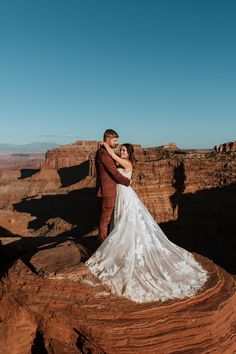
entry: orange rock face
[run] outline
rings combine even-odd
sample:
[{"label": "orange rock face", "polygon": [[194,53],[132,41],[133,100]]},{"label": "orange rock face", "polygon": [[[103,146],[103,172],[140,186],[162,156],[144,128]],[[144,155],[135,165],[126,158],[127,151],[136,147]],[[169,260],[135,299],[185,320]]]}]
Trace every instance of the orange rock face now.
[{"label": "orange rock face", "polygon": [[234,141],[235,142],[230,142],[222,144],[218,146],[215,146],[215,150],[219,152],[235,152],[236,150],[236,142]]},{"label": "orange rock face", "polygon": [[[8,204],[9,206],[15,201],[13,200],[18,200],[17,195],[18,194],[17,185],[21,184],[21,196],[23,194],[22,190],[27,190],[27,186],[21,183],[24,179],[31,176],[40,170],[40,165],[44,158],[44,154],[20,154],[0,153],[0,191],[1,195],[0,202],[0,208],[5,208]],[[30,187],[33,189],[33,186]]]},{"label": "orange rock face", "polygon": [[[68,268],[68,263],[61,265],[61,272],[57,267],[57,273],[50,272],[43,277],[33,273],[22,261],[18,261],[8,272],[2,280],[0,289],[1,293],[0,310],[1,322],[0,327],[1,349],[4,353],[63,353],[67,354],[82,353],[141,353],[216,353],[236,353],[236,330],[235,326],[236,316],[236,284],[232,277],[204,257],[196,256],[203,266],[207,268],[211,276],[204,288],[194,297],[181,300],[173,300],[162,303],[156,302],[141,304],[135,303],[124,298],[114,296],[94,278],[89,274],[87,268],[81,264],[75,265]],[[37,260],[41,268],[40,255]],[[41,258],[45,260],[45,250]],[[74,255],[69,250],[70,258]],[[53,254],[50,249],[49,255]]]},{"label": "orange rock face", "polygon": [[[46,152],[45,160],[31,165],[27,162],[15,167],[9,162],[0,168],[0,261],[6,268],[0,286],[1,295],[0,310],[0,335],[1,349],[6,354],[21,353],[113,353],[236,353],[236,310],[235,280],[221,268],[204,257],[196,256],[212,275],[203,291],[193,298],[163,303],[137,304],[123,298],[115,297],[92,277],[80,261],[84,259],[99,246],[96,237],[99,212],[97,199],[95,195],[95,178],[94,157],[98,142],[79,142]],[[236,260],[235,255],[236,235],[236,158],[234,151],[181,151],[174,146],[155,148],[144,148],[135,144],[136,163],[132,186],[158,222],[171,241],[189,250],[206,256],[230,272],[236,275]],[[9,267],[14,258],[17,262]]]},{"label": "orange rock face", "polygon": [[42,169],[55,169],[60,170],[58,169],[66,168],[78,165],[83,162],[89,159],[91,152],[95,151],[98,147],[98,142],[94,141],[78,141],[73,144],[67,145],[62,146],[56,149],[50,150],[46,153],[46,157],[44,163],[42,163]]},{"label": "orange rock face", "polygon": [[[232,251],[236,246],[234,235],[236,231],[235,227],[236,209],[234,203],[236,196],[235,184],[236,180],[236,161],[234,152],[226,153],[195,151],[184,151],[165,148],[143,148],[139,145],[135,145],[136,164],[132,186],[158,222],[173,241],[191,251],[195,250],[201,254],[205,254],[231,272],[236,274],[236,261]],[[79,141],[74,144],[64,146],[47,152],[45,160],[41,164],[40,172],[34,171],[31,176],[22,176],[16,169],[12,174],[0,169],[2,175],[0,208],[5,212],[0,213],[0,225],[14,233],[25,235],[38,235],[46,231],[47,227],[39,231],[51,219],[59,217],[68,224],[75,225],[83,229],[79,234],[92,231],[97,223],[98,216],[97,203],[94,189],[95,185],[95,175],[94,158],[98,142]],[[63,232],[62,228],[54,228],[47,231],[57,236],[59,231]],[[22,213],[24,213],[24,222],[15,222]],[[66,225],[65,232],[70,229]],[[10,216],[14,208],[14,215]]]}]

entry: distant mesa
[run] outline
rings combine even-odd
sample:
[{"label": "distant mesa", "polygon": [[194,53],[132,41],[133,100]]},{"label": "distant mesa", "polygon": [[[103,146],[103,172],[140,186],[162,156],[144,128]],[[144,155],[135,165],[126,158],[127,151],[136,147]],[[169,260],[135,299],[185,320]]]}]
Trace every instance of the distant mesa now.
[{"label": "distant mesa", "polygon": [[230,142],[222,144],[217,146],[217,144],[214,148],[214,150],[218,152],[236,152],[236,141],[232,142]]},{"label": "distant mesa", "polygon": [[176,144],[177,143],[171,142],[169,143],[168,143],[164,145],[157,147],[160,148],[170,150],[175,150],[179,149]]}]

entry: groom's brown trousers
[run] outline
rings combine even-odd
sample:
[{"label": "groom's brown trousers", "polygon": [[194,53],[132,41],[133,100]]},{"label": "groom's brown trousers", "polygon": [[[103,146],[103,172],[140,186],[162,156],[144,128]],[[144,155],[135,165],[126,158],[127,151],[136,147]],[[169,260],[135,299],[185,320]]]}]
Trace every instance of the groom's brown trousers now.
[{"label": "groom's brown trousers", "polygon": [[107,236],[108,232],[108,228],[114,208],[115,204],[116,196],[116,184],[118,183],[129,187],[130,180],[118,172],[115,161],[111,158],[104,147],[100,147],[97,151],[95,159],[97,175],[96,184],[96,188],[97,196],[101,198],[101,210],[99,226],[99,231],[100,237],[104,240]]},{"label": "groom's brown trousers", "polygon": [[102,197],[101,200],[101,213],[99,225],[99,231],[100,237],[104,240],[105,240],[108,234],[108,229],[111,219],[115,204],[115,197]]}]

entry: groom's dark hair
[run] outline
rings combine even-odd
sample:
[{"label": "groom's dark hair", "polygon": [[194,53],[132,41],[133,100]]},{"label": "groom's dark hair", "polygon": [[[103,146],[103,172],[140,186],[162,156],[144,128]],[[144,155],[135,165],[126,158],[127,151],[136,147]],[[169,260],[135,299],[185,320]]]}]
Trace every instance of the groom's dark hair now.
[{"label": "groom's dark hair", "polygon": [[119,138],[119,136],[117,132],[112,129],[107,129],[104,133],[103,139],[105,142],[106,138],[110,137],[108,138]]}]

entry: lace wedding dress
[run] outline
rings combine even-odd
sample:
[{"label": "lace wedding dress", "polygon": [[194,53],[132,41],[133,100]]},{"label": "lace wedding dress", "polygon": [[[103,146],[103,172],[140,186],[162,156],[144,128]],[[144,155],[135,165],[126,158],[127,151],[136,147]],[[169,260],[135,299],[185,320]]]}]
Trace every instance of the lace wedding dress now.
[{"label": "lace wedding dress", "polygon": [[[124,296],[136,302],[164,301],[169,299],[190,297],[196,294],[202,287],[208,277],[207,272],[202,267],[194,258],[192,254],[169,241],[154,219],[132,188],[117,184],[117,196],[114,214],[114,228],[99,248],[88,260],[86,264],[94,275],[110,288],[112,293],[117,295]],[[128,178],[131,178],[131,171],[129,174],[120,167],[119,171]]]}]

